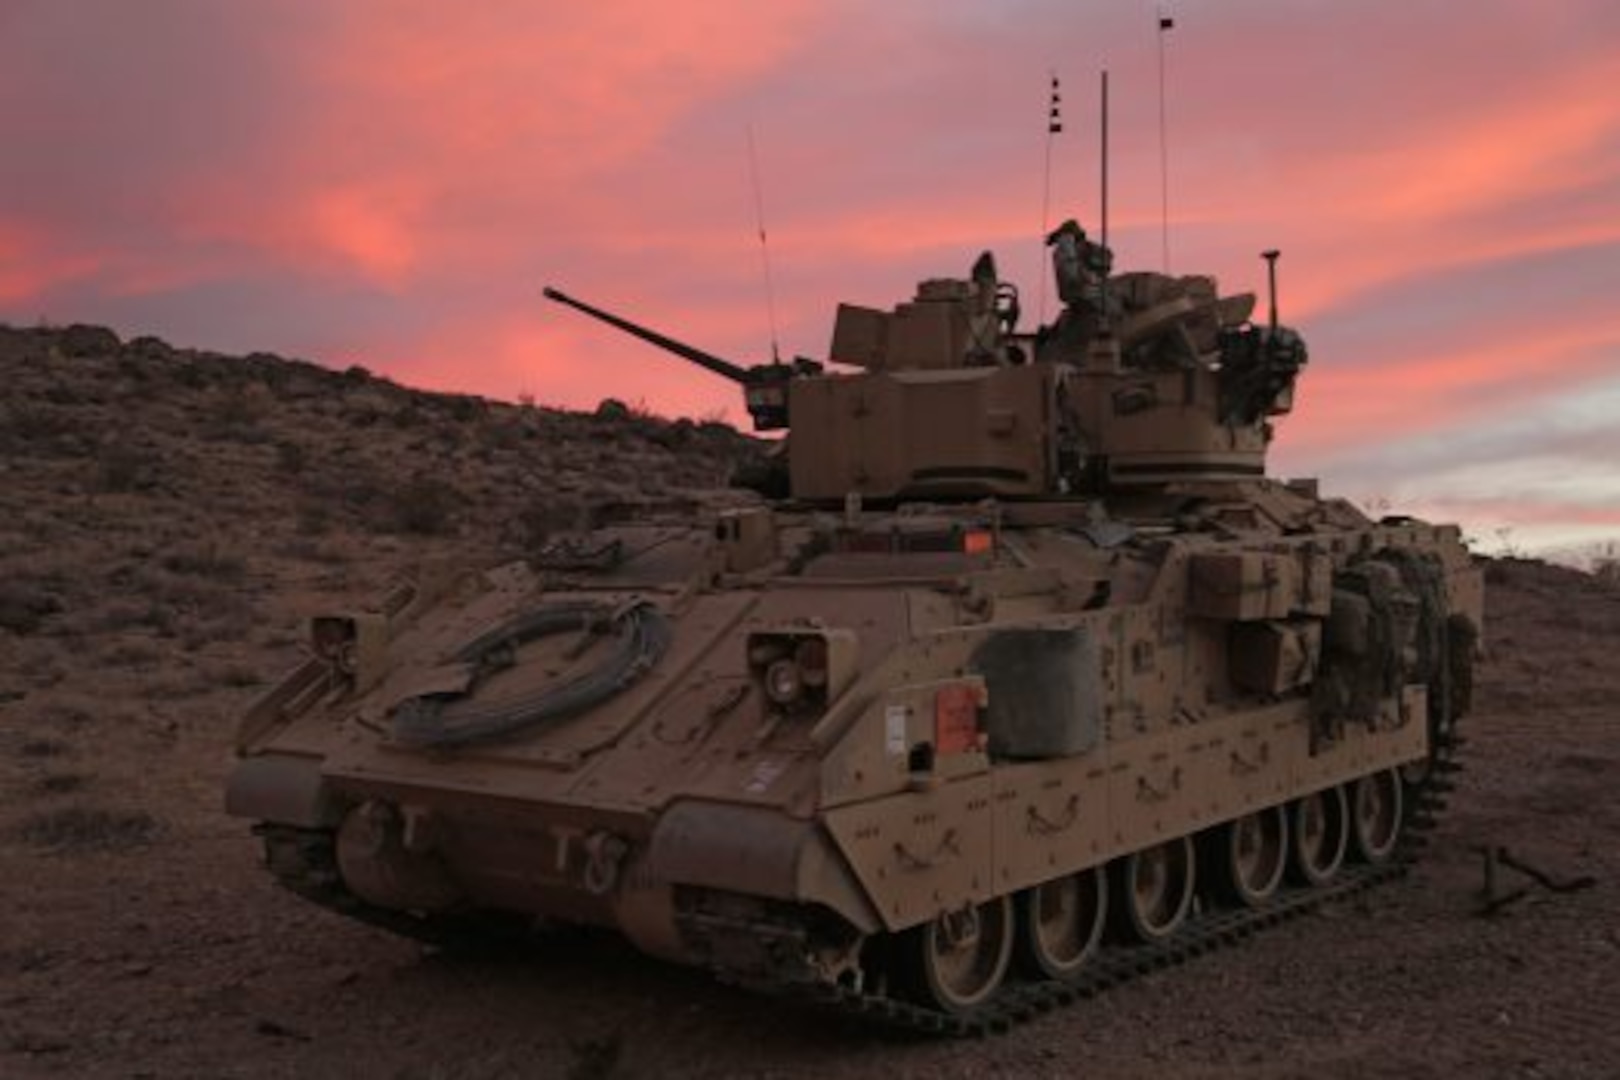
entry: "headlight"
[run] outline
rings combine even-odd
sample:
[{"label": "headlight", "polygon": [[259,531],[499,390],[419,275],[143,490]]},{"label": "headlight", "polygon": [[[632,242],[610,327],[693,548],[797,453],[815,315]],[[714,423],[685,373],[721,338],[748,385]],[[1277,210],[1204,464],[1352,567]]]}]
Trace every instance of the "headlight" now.
[{"label": "headlight", "polygon": [[385,617],[372,613],[354,614],[313,618],[310,625],[310,647],[315,656],[329,664],[336,673],[351,681],[357,692],[364,692],[380,681],[386,669],[387,659],[388,625]]},{"label": "headlight", "polygon": [[857,640],[853,630],[796,625],[751,633],[746,644],[750,672],[769,702],[779,710],[786,712],[819,712],[839,696],[852,681],[856,672]]},{"label": "headlight", "polygon": [[795,659],[783,658],[772,661],[764,672],[764,687],[767,697],[773,702],[781,706],[790,706],[799,700],[805,689],[805,681]]}]

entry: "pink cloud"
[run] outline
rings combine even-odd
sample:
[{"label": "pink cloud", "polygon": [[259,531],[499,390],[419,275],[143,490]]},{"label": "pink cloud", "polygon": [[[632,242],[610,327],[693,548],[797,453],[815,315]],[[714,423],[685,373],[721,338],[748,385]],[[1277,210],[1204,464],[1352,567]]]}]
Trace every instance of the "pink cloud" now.
[{"label": "pink cloud", "polygon": [[705,100],[768,68],[818,10],[812,4],[773,5],[767,13],[705,0],[663,8],[623,3],[539,7],[525,3],[492,3],[453,9],[434,3],[349,5],[331,39],[311,44],[286,62],[319,108],[300,118],[298,141],[264,148],[251,184],[233,167],[197,177],[197,191],[175,210],[183,233],[198,241],[223,240],[247,246],[296,269],[356,275],[383,288],[396,287],[417,276],[454,270],[472,273],[518,259],[557,227],[574,236],[597,228],[604,235],[634,210],[597,196],[595,175],[626,167]]},{"label": "pink cloud", "polygon": [[105,265],[107,257],[104,253],[82,250],[65,250],[52,242],[52,238],[24,223],[0,221],[0,302],[21,307],[48,291],[63,284],[93,276]]},{"label": "pink cloud", "polygon": [[1374,437],[1379,443],[1445,427],[1511,402],[1520,407],[1538,397],[1558,394],[1572,384],[1614,374],[1614,349],[1620,349],[1620,316],[1572,326],[1522,325],[1518,332],[1490,343],[1471,341],[1443,354],[1394,353],[1373,364],[1350,366],[1314,362],[1305,374],[1298,406],[1280,425],[1282,443],[1290,454],[1318,454],[1361,444]]}]

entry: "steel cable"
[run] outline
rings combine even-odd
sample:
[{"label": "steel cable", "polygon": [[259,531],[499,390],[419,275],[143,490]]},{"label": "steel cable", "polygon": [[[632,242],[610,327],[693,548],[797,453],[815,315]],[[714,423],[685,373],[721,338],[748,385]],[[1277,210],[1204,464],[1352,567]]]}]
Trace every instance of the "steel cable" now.
[{"label": "steel cable", "polygon": [[[563,603],[527,612],[480,636],[456,652],[454,659],[474,667],[474,678],[466,691],[456,695],[434,694],[410,698],[395,708],[390,729],[396,742],[413,747],[449,748],[506,737],[543,721],[575,716],[630,687],[657,663],[672,637],[667,619],[652,604],[641,602],[617,610],[602,604]],[[603,622],[618,635],[612,652],[595,667],[541,691],[498,703],[482,704],[470,698],[483,676],[513,664],[516,646],[560,631],[589,630]]]}]

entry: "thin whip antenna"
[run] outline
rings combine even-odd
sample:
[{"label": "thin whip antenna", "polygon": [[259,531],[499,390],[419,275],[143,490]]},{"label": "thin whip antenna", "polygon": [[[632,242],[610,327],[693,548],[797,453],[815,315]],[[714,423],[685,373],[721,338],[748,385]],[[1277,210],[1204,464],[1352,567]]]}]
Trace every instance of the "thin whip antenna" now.
[{"label": "thin whip antenna", "polygon": [[1170,248],[1168,218],[1168,167],[1166,101],[1166,40],[1168,33],[1174,26],[1174,19],[1164,14],[1164,9],[1160,8],[1158,20],[1159,133],[1161,178],[1161,222],[1163,273],[1170,274]]},{"label": "thin whip antenna", "polygon": [[1050,85],[1049,119],[1045,147],[1045,160],[1043,176],[1043,191],[1040,234],[1038,242],[1040,246],[1037,326],[1044,325],[1047,296],[1046,292],[1047,260],[1045,246],[1050,227],[1049,222],[1053,144],[1055,135],[1062,132],[1060,108],[1061,99],[1059,78],[1054,71],[1049,71]]},{"label": "thin whip antenna", "polygon": [[781,364],[780,357],[773,279],[764,214],[762,193],[753,125],[750,123],[747,128],[751,186],[755,204],[757,229],[761,252],[763,281],[766,296],[770,338],[771,355],[773,364]]},{"label": "thin whip antenna", "polygon": [[1100,321],[1103,332],[1107,333],[1109,329],[1108,298],[1108,285],[1112,255],[1109,245],[1109,173],[1108,162],[1109,140],[1108,122],[1109,118],[1109,82],[1107,68],[1101,71],[1100,118],[1100,238],[1105,258],[1110,262],[1103,272],[1100,288]]}]

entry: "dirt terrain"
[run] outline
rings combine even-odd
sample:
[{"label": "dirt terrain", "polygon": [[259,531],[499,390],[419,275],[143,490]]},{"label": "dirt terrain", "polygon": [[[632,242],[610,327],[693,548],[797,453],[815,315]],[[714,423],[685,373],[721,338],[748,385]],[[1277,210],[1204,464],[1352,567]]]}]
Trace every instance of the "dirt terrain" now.
[{"label": "dirt terrain", "polygon": [[[354,1075],[406,1078],[716,1076],[1454,1077],[1614,1077],[1620,1064],[1620,583],[1526,560],[1490,563],[1486,660],[1453,803],[1420,866],[1405,879],[989,1040],[949,1043],[896,1037],[717,985],[700,973],[647,962],[613,941],[568,937],[497,951],[435,952],[313,909],[273,887],[245,826],[220,810],[235,715],[297,656],[302,621],[314,612],[366,602],[413,563],[452,555],[480,564],[518,556],[542,534],[618,503],[666,506],[737,498],[714,490],[751,443],[722,426],[655,421],[611,402],[592,416],[411,392],[354,369],[340,373],[264,355],[235,360],[82,328],[0,331],[0,922],[0,1076],[247,1077]],[[1481,915],[1482,847],[1489,845],[1544,873],[1556,890],[1504,865],[1497,888],[1526,894]]]}]

